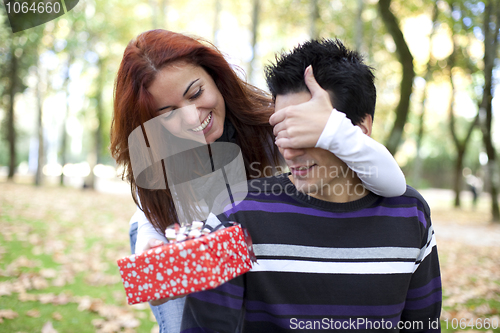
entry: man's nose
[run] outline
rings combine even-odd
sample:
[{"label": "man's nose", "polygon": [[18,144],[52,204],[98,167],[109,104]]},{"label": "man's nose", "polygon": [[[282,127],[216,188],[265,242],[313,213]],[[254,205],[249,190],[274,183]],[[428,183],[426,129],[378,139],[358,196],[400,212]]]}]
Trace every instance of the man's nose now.
[{"label": "man's nose", "polygon": [[304,154],[304,150],[302,149],[296,149],[288,148],[284,148],[282,153],[285,160],[291,160]]}]

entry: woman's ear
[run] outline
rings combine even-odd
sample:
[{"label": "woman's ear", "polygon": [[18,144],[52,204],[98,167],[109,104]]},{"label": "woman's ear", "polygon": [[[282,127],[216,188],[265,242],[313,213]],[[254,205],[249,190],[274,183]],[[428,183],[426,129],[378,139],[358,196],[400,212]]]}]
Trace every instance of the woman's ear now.
[{"label": "woman's ear", "polygon": [[362,129],[363,133],[369,136],[371,136],[372,129],[373,119],[371,115],[366,115],[361,122],[356,125],[358,126]]}]

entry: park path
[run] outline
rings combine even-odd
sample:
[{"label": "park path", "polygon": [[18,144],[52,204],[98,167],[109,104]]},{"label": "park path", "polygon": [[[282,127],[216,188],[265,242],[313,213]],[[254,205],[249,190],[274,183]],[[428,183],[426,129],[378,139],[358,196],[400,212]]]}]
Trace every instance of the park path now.
[{"label": "park path", "polygon": [[472,209],[471,204],[471,195],[467,192],[462,192],[461,197],[463,208],[459,209],[450,208],[450,203],[453,202],[454,192],[450,190],[434,189],[428,189],[419,191],[429,204],[431,208],[431,217],[434,227],[438,244],[440,240],[453,241],[476,246],[487,246],[500,247],[500,223],[494,223],[490,222],[491,216],[489,212],[490,206],[490,199],[487,194],[483,194],[480,198],[476,209]]},{"label": "park path", "polygon": [[500,225],[496,226],[479,226],[443,225],[435,224],[434,227],[438,244],[440,240],[451,240],[460,242],[471,245],[480,246],[489,246],[500,247]]}]

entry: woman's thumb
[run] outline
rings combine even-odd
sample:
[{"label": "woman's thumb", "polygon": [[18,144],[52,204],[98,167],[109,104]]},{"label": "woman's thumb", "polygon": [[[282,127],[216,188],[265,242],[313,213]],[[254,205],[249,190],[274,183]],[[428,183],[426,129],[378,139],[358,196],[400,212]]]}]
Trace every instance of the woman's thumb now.
[{"label": "woman's thumb", "polygon": [[306,69],[304,73],[304,78],[306,85],[308,88],[312,96],[319,90],[323,90],[319,84],[317,82],[314,76],[312,65],[309,65]]}]

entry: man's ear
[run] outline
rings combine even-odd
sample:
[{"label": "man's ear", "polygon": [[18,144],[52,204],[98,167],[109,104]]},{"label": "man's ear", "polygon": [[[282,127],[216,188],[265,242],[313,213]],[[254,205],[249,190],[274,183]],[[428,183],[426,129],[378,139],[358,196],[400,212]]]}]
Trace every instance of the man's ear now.
[{"label": "man's ear", "polygon": [[358,126],[362,129],[363,133],[369,136],[371,136],[372,129],[373,119],[371,115],[366,115],[361,122],[356,125]]}]

